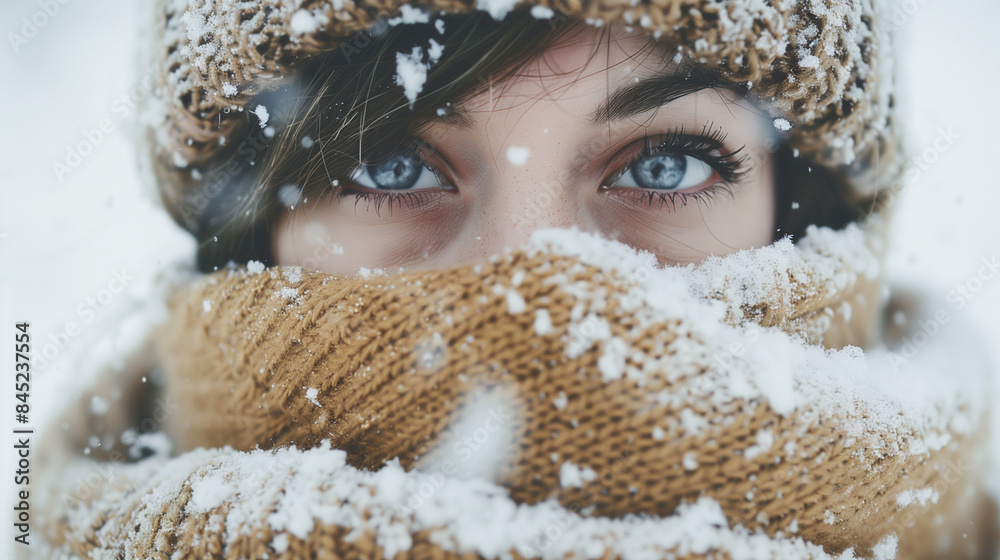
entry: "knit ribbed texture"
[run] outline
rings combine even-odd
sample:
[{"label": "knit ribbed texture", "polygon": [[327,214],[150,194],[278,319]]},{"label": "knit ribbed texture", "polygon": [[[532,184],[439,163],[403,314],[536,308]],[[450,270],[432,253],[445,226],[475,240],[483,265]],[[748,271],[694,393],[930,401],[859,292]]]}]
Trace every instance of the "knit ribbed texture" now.
[{"label": "knit ribbed texture", "polygon": [[[335,276],[292,267],[233,269],[198,279],[172,298],[170,319],[144,356],[164,394],[155,407],[134,391],[149,370],[128,361],[124,376],[113,364],[96,396],[114,403],[113,410],[93,410],[91,394],[79,400],[86,412],[67,419],[63,442],[40,449],[39,546],[83,556],[209,558],[315,557],[494,558],[512,550],[512,558],[825,558],[849,550],[868,558],[987,558],[996,547],[996,506],[983,490],[989,425],[980,394],[984,372],[950,370],[912,378],[936,389],[919,397],[931,406],[862,388],[851,349],[825,354],[817,345],[866,344],[877,320],[878,262],[857,230],[814,230],[796,247],[786,243],[718,258],[684,269],[658,268],[653,257],[580,232],[542,231],[530,247],[472,266],[412,273]],[[119,441],[128,446],[137,436],[111,437],[130,426],[121,411],[153,418],[169,437],[144,447],[173,450],[131,465],[114,458]],[[778,372],[792,364],[805,369],[783,380]],[[895,375],[875,368],[871,361],[863,376]],[[805,361],[790,358],[796,348],[813,356]],[[754,346],[767,352],[753,360]]]},{"label": "knit ribbed texture", "polygon": [[[366,279],[334,277],[292,269],[271,269],[259,274],[220,272],[179,298],[161,350],[171,396],[182,408],[170,430],[181,450],[226,445],[245,450],[293,445],[311,449],[327,438],[355,467],[374,470],[396,457],[405,468],[436,463],[462,435],[462,418],[492,406],[505,420],[493,475],[517,503],[535,504],[553,497],[572,511],[613,518],[639,513],[668,516],[681,504],[706,495],[719,503],[730,521],[772,536],[793,534],[835,553],[850,548],[865,554],[889,534],[904,537],[900,547],[913,557],[937,548],[927,546],[979,511],[982,502],[964,503],[963,491],[954,491],[915,518],[920,533],[912,533],[896,500],[901,491],[931,487],[948,461],[969,461],[985,432],[955,435],[953,443],[929,455],[911,448],[924,434],[874,429],[860,437],[846,433],[846,419],[808,405],[790,414],[778,414],[762,398],[721,402],[711,399],[710,358],[679,319],[644,325],[614,297],[628,291],[628,282],[576,260],[514,253],[485,266]],[[784,317],[777,325],[798,336],[810,331],[809,323],[829,319],[830,304],[848,299],[862,284],[855,276],[835,295],[805,265],[789,272],[787,294],[808,293],[816,297],[773,298],[742,307],[757,318]],[[580,288],[599,297],[596,313],[611,330],[579,353],[567,352],[564,342],[589,324],[574,319]],[[616,339],[629,349],[625,363],[647,372],[609,380],[606,361]],[[566,484],[566,465],[595,475],[578,487]],[[976,557],[979,547],[961,539],[949,558]],[[551,330],[534,326],[540,309],[550,317]],[[973,494],[982,490],[975,476],[962,479]],[[948,521],[940,527],[930,521],[936,515]]]}]

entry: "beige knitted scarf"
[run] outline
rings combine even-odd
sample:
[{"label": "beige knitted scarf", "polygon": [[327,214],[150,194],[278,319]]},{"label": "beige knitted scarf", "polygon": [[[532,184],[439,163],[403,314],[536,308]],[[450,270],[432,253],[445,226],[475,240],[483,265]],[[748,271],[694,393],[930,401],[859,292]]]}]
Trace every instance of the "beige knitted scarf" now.
[{"label": "beige knitted scarf", "polygon": [[[174,295],[171,315],[155,343],[166,412],[158,421],[167,437],[129,434],[121,441],[173,448],[140,461],[113,463],[105,455],[74,459],[48,477],[49,517],[44,529],[48,550],[98,558],[824,558],[982,558],[994,550],[995,507],[983,490],[985,409],[969,386],[982,381],[976,374],[897,365],[885,351],[863,352],[854,345],[873,346],[878,335],[879,263],[853,226],[842,232],[815,230],[796,247],[787,241],[684,268],[659,267],[652,257],[580,232],[542,232],[527,247],[472,267],[409,273],[372,272],[346,277],[288,268],[232,269],[199,279]],[[91,415],[82,430],[111,422]]]}]

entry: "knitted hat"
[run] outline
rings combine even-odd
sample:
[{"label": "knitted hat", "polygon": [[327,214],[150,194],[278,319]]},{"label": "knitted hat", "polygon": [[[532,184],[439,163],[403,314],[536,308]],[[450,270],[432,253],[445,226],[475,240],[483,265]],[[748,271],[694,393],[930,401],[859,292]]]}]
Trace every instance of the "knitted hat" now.
[{"label": "knitted hat", "polygon": [[[456,15],[485,9],[496,19],[528,6],[542,6],[564,16],[597,24],[620,22],[645,29],[653,36],[677,45],[678,52],[703,66],[721,70],[722,79],[761,102],[774,115],[776,127],[801,156],[846,176],[852,197],[863,200],[888,191],[901,174],[893,120],[892,67],[887,31],[879,26],[874,2],[834,0],[757,2],[698,0],[664,0],[659,2],[608,0],[512,2],[508,1],[430,0],[419,3],[422,10]],[[149,123],[153,143],[151,154],[163,200],[176,220],[197,235],[208,235],[203,220],[207,208],[236,204],[237,194],[227,192],[228,181],[209,181],[210,172],[225,163],[224,157],[268,120],[267,110],[252,120],[247,113],[257,107],[256,99],[284,83],[311,57],[337,50],[349,37],[401,13],[403,4],[393,0],[293,0],[225,1],[191,0],[187,2],[165,1],[160,5],[157,45],[162,84],[160,101]]]}]

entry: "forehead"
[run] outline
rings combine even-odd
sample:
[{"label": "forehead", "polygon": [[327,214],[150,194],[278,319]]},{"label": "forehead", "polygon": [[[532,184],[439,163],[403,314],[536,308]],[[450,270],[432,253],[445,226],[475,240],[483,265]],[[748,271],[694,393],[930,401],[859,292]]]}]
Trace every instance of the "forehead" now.
[{"label": "forehead", "polygon": [[630,30],[620,23],[597,28],[577,22],[569,29],[543,53],[523,66],[510,78],[490,84],[487,89],[463,102],[461,108],[473,115],[483,111],[496,111],[521,105],[527,101],[541,101],[588,104],[588,110],[605,99],[617,86],[655,75],[674,72],[674,64],[665,55],[663,46],[656,44],[648,34],[640,30]]}]

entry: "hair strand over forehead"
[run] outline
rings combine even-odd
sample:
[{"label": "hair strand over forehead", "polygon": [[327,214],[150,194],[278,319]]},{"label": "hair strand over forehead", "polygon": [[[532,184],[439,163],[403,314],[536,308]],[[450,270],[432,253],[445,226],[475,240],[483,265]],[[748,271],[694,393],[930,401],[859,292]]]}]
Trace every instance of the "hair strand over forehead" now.
[{"label": "hair strand over forehead", "polygon": [[[286,121],[257,163],[238,181],[244,193],[229,216],[216,216],[216,226],[203,232],[199,256],[200,268],[211,269],[236,257],[246,258],[233,248],[248,247],[250,257],[271,264],[270,231],[282,206],[275,195],[280,186],[295,184],[305,197],[338,197],[339,187],[361,163],[409,143],[433,121],[444,118],[460,122],[466,118],[459,104],[475,95],[493,91],[493,85],[527,73],[527,67],[560,40],[571,41],[578,34],[596,32],[581,21],[567,19],[539,20],[523,9],[498,22],[485,12],[440,16],[448,32],[441,36],[432,25],[396,25],[377,33],[361,32],[369,38],[361,52],[334,50],[316,56],[303,63],[289,86],[278,91],[274,121],[282,118]],[[618,89],[591,115],[596,120],[609,120],[642,110],[653,109],[686,94],[705,88],[732,88],[717,70],[691,63],[670,63],[671,43],[649,39],[640,53],[661,57],[654,62],[664,70],[653,79]],[[810,169],[806,161],[790,157],[780,157],[779,187],[785,187],[779,197],[779,215],[792,200],[809,209],[808,200],[817,200],[818,215],[799,212],[779,228],[779,235],[800,235],[809,221],[832,226],[841,226],[858,217],[858,209],[843,202],[847,182],[825,168]],[[444,47],[440,60],[430,65],[422,91],[411,106],[402,89],[396,82],[397,53],[409,53],[417,46],[427,46],[432,39]],[[601,47],[611,48],[609,28],[598,28],[599,41],[590,56],[598,55]],[[306,135],[314,141],[308,149],[301,144]],[[434,145],[435,137],[420,140]]]}]

